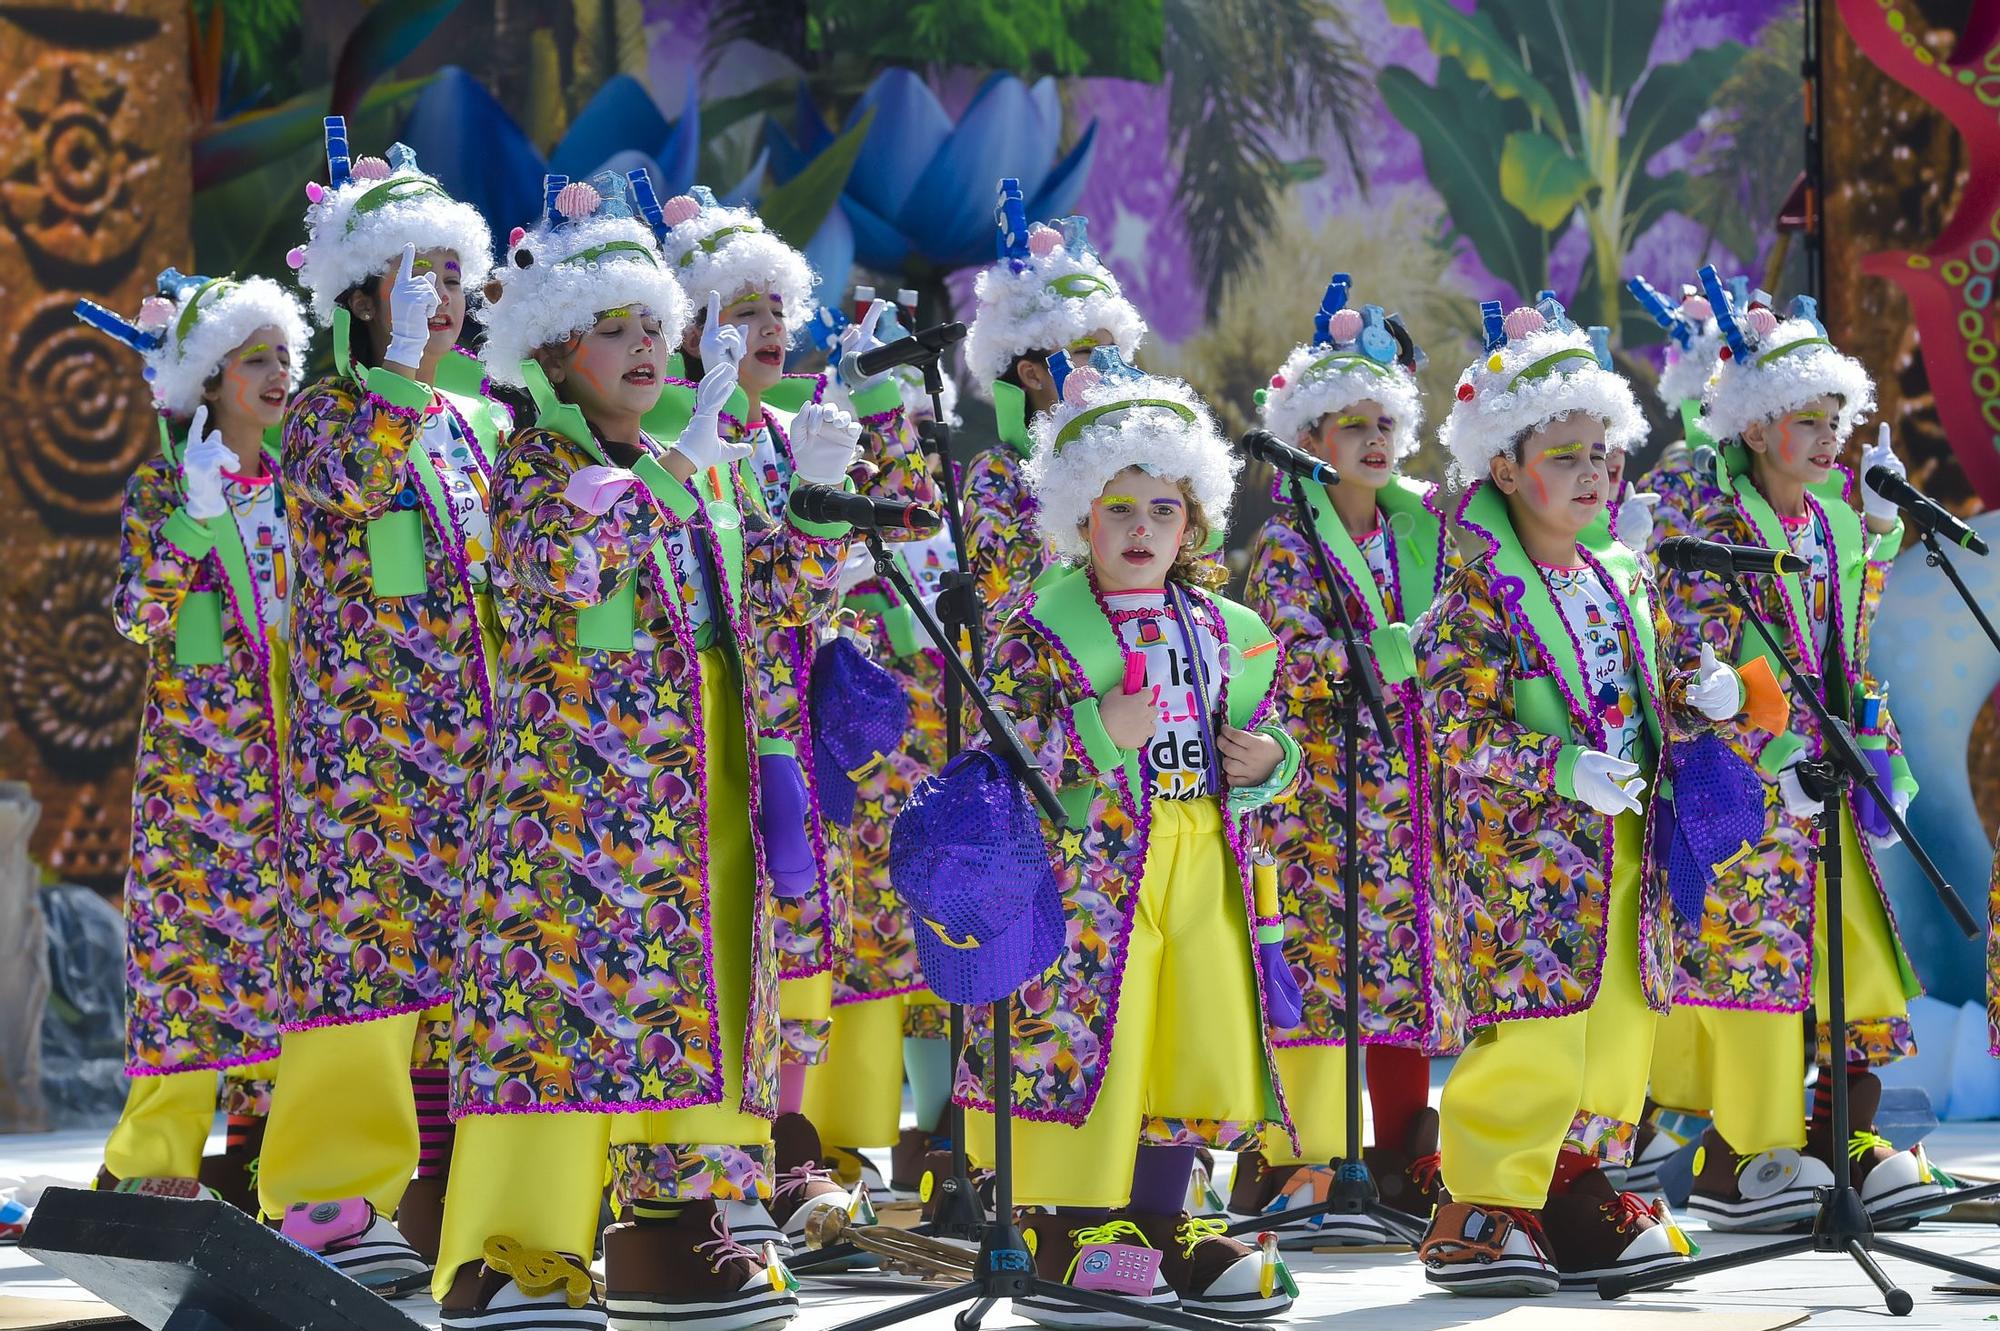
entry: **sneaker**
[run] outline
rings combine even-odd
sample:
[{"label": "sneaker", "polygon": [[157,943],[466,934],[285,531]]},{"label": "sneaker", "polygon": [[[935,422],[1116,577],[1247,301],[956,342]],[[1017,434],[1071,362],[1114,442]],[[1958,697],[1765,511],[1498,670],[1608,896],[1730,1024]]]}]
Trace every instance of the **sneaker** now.
[{"label": "sneaker", "polygon": [[1736,1154],[1712,1127],[1705,1132],[1695,1160],[1695,1178],[1688,1205],[1689,1212],[1699,1216],[1713,1229],[1730,1232],[1774,1230],[1813,1220],[1819,1211],[1819,1190],[1833,1186],[1831,1170],[1819,1159],[1792,1148],[1773,1148],[1747,1157]]},{"label": "sneaker", "polygon": [[[1844,1152],[1851,1182],[1871,1215],[1909,1203],[1945,1197],[1950,1187],[1948,1179],[1930,1164],[1921,1144],[1903,1152],[1873,1130],[1883,1088],[1875,1073],[1850,1074],[1848,1085],[1850,1136]],[[1815,1115],[1808,1123],[1806,1150],[1812,1157],[1832,1167],[1837,1159],[1832,1148],[1830,1110],[1822,1118],[1816,1104]],[[1913,1228],[1922,1221],[1920,1216],[1893,1222],[1893,1229]]]},{"label": "sneaker", "polygon": [[[240,1121],[233,1117],[229,1120],[224,1151],[218,1155],[203,1156],[199,1172],[200,1181],[215,1192],[222,1200],[254,1217],[261,1213],[257,1192],[257,1177],[266,1120],[264,1116],[250,1116]],[[435,1245],[429,1251],[430,1260],[435,1260]]]},{"label": "sneaker", "polygon": [[434,1266],[437,1259],[447,1181],[444,1177],[414,1178],[407,1186],[395,1217],[396,1226],[414,1250],[428,1263]]},{"label": "sneaker", "polygon": [[773,1127],[776,1180],[768,1212],[796,1251],[806,1247],[806,1230],[814,1215],[823,1210],[848,1211],[855,1199],[835,1181],[833,1173],[822,1162],[821,1144],[816,1130],[804,1114],[780,1114]]},{"label": "sneaker", "polygon": [[770,1246],[758,1252],[735,1239],[719,1206],[713,1201],[688,1202],[671,1221],[619,1223],[607,1231],[604,1245],[609,1327],[622,1331],[664,1331],[682,1327],[704,1331],[735,1331],[788,1322],[798,1314],[796,1283]]},{"label": "sneaker", "polygon": [[[1062,1213],[1024,1211],[1017,1220],[1035,1262],[1037,1275],[1048,1282],[1100,1290],[1153,1309],[1179,1309],[1181,1300],[1163,1270],[1164,1257],[1132,1222],[1112,1219],[1108,1211],[1069,1210]],[[1045,1326],[1060,1328],[1118,1328],[1151,1326],[1143,1313],[1128,1315],[1078,1307],[1038,1295],[1012,1300],[1015,1315]]]},{"label": "sneaker", "polygon": [[902,1130],[890,1154],[889,1195],[898,1200],[920,1200],[923,1178],[928,1158],[939,1146],[939,1139],[934,1133],[920,1128],[907,1128]]},{"label": "sneaker", "polygon": [[11,1196],[0,1201],[0,1244],[17,1244],[25,1231],[32,1214],[32,1210]]},{"label": "sneaker", "polygon": [[761,1198],[721,1201],[719,1207],[734,1237],[746,1246],[759,1251],[767,1244],[774,1244],[780,1257],[794,1257],[796,1253],[787,1234]]},{"label": "sneaker", "polygon": [[1561,1280],[1550,1257],[1538,1212],[1530,1209],[1490,1207],[1452,1201],[1439,1205],[1417,1250],[1427,1281],[1453,1294],[1484,1296],[1539,1296],[1556,1292]]},{"label": "sneaker", "polygon": [[1319,1204],[1329,1198],[1335,1176],[1330,1165],[1269,1165],[1258,1151],[1239,1153],[1226,1215],[1233,1224],[1264,1219],[1278,1235],[1279,1247],[1288,1250],[1308,1250],[1323,1246],[1370,1246],[1395,1242],[1395,1236],[1369,1215],[1320,1214],[1297,1220],[1287,1220],[1287,1213]]},{"label": "sneaker", "polygon": [[485,1243],[482,1262],[461,1267],[441,1307],[441,1327],[446,1331],[605,1331],[608,1315],[598,1287],[583,1259],[573,1255],[526,1247],[505,1236],[496,1236]]},{"label": "sneaker", "polygon": [[1439,1139],[1439,1117],[1436,1109],[1428,1106],[1416,1114],[1401,1149],[1377,1145],[1365,1148],[1363,1155],[1383,1203],[1420,1223],[1427,1222],[1441,1197]]},{"label": "sneaker", "polygon": [[108,1190],[118,1193],[162,1197],[178,1200],[221,1200],[219,1194],[196,1179],[180,1177],[142,1177],[116,1181]]},{"label": "sneaker", "polygon": [[1659,1169],[1689,1143],[1698,1139],[1711,1122],[1703,1115],[1663,1108],[1649,1097],[1636,1130],[1631,1161],[1622,1171],[1608,1167],[1606,1171],[1616,1185],[1635,1192],[1656,1191],[1660,1186]]},{"label": "sneaker", "polygon": [[1223,1221],[1196,1218],[1184,1212],[1173,1216],[1126,1211],[1112,1213],[1139,1227],[1149,1245],[1161,1252],[1160,1270],[1186,1311],[1224,1320],[1251,1321],[1280,1316],[1291,1308],[1297,1289],[1274,1244],[1269,1252],[1228,1236]]},{"label": "sneaker", "polygon": [[339,1201],[305,1202],[291,1204],[282,1218],[280,1229],[283,1236],[321,1257],[326,1263],[381,1296],[392,1297],[426,1288],[432,1264],[424,1261],[389,1219],[378,1214],[364,1198],[352,1198]]},{"label": "sneaker", "polygon": [[1693,1248],[1666,1216],[1632,1192],[1618,1192],[1603,1169],[1589,1169],[1577,1177],[1566,1192],[1551,1195],[1541,1214],[1548,1246],[1563,1287],[1593,1286],[1604,1276],[1648,1274],[1685,1263]]}]

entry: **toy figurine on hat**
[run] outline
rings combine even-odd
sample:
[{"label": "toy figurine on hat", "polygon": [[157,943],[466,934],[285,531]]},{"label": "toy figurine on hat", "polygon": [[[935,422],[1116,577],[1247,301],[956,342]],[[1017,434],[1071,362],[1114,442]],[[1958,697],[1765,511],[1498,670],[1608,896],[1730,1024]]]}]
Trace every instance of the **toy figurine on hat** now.
[{"label": "toy figurine on hat", "polygon": [[[1692,516],[1716,495],[1714,475],[1718,454],[1701,421],[1701,399],[1725,341],[1710,301],[1697,284],[1682,285],[1676,305],[1641,276],[1627,283],[1630,293],[1666,334],[1665,365],[1655,389],[1662,404],[1682,421],[1683,435],[1662,451],[1642,482],[1628,477],[1624,493],[1614,498],[1613,534],[1629,548],[1649,552],[1665,539],[1689,534]],[[1745,307],[1751,299],[1748,278],[1732,279],[1737,306]],[[1768,304],[1768,296],[1760,290],[1755,296]]]},{"label": "toy figurine on hat", "polygon": [[[1369,1216],[1327,1216],[1284,1228],[1284,1212],[1329,1194],[1333,1162],[1346,1151],[1342,884],[1346,857],[1341,812],[1358,791],[1363,930],[1357,988],[1375,1141],[1366,1156],[1383,1201],[1422,1223],[1434,1202],[1435,1174],[1419,1164],[1437,1151],[1437,1116],[1428,1108],[1429,1068],[1419,1046],[1429,1023],[1429,923],[1424,896],[1427,868],[1416,826],[1421,760],[1412,719],[1418,712],[1408,625],[1421,617],[1458,558],[1431,485],[1397,473],[1416,446],[1423,417],[1416,379],[1424,355],[1400,319],[1376,305],[1350,306],[1353,278],[1334,273],[1314,318],[1312,336],[1293,350],[1258,399],[1270,432],[1336,468],[1338,486],[1305,481],[1306,510],[1293,506],[1288,479],[1278,477],[1279,504],[1253,543],[1245,601],[1269,623],[1286,651],[1279,683],[1279,719],[1313,758],[1297,789],[1256,816],[1275,867],[1286,924],[1285,960],[1304,985],[1304,1019],[1296,1029],[1273,1032],[1280,1069],[1292,1096],[1299,1146],[1268,1130],[1257,1150],[1239,1154],[1228,1210],[1237,1218],[1268,1214],[1287,1246],[1388,1243],[1394,1237]],[[1359,777],[1350,777],[1337,757],[1342,716],[1335,697],[1351,667],[1328,596],[1342,596],[1349,618],[1372,648],[1365,668],[1379,672],[1392,731],[1384,736],[1365,723],[1357,737]],[[1337,586],[1323,586],[1312,546],[1323,546]]]}]

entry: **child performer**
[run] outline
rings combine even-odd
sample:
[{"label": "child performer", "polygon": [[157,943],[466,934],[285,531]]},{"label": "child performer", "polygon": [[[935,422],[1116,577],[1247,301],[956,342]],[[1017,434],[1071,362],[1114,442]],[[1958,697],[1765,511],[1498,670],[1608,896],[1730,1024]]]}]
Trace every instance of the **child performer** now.
[{"label": "child performer", "polygon": [[[114,616],[120,632],[146,649],[148,670],[134,785],[131,862],[124,895],[127,930],[127,1102],[106,1144],[102,1185],[170,1180],[191,1195],[217,1105],[217,1070],[225,1071],[232,1112],[267,1103],[283,1005],[278,965],[284,931],[279,878],[277,731],[289,576],[284,506],[264,434],[278,424],[300,379],[309,335],[298,302],[268,278],[190,278],[168,268],[134,324],[84,301],[77,314],[141,353],[160,417],[162,455],[140,465],[127,485]],[[236,1187],[228,1199],[255,1210],[254,1198]]]},{"label": "child performer", "polygon": [[1032,504],[1023,470],[1032,450],[1031,425],[1057,406],[1057,394],[1047,362],[1059,350],[1082,366],[1096,346],[1115,346],[1124,360],[1131,361],[1146,333],[1145,324],[1089,241],[1085,217],[1064,218],[1055,227],[1027,222],[1018,180],[1001,180],[997,213],[999,261],[980,274],[975,285],[976,313],[965,342],[964,361],[975,392],[993,399],[1000,444],[977,455],[965,475],[964,506],[969,561],[984,600],[989,638],[997,636],[1009,615],[1042,572],[1047,555],[1029,520]]},{"label": "child performer", "polygon": [[[1361,1019],[1375,1144],[1367,1157],[1384,1201],[1424,1221],[1434,1199],[1437,1116],[1428,1106],[1429,1064],[1418,1048],[1429,1023],[1429,929],[1415,816],[1419,770],[1408,625],[1428,609],[1443,577],[1458,560],[1430,485],[1396,475],[1397,465],[1416,447],[1422,414],[1416,379],[1421,354],[1403,327],[1376,307],[1347,308],[1350,277],[1338,272],[1329,285],[1310,341],[1295,348],[1260,396],[1267,430],[1336,467],[1339,485],[1306,482],[1310,513],[1284,503],[1267,522],[1254,549],[1245,597],[1283,642],[1287,666],[1280,682],[1284,723],[1309,756],[1309,777],[1258,815],[1278,864],[1280,900],[1286,919],[1286,962],[1305,984],[1304,1023],[1273,1036],[1303,1150],[1295,1153],[1281,1133],[1267,1132],[1260,1150],[1239,1154],[1230,1210],[1240,1217],[1323,1201],[1333,1182],[1329,1163],[1346,1152],[1342,903],[1345,854],[1342,811],[1351,791],[1360,791]],[[1336,694],[1350,667],[1310,545],[1323,545],[1353,625],[1374,644],[1392,735],[1378,735],[1363,708],[1358,780],[1345,770]],[[1386,1242],[1392,1238],[1370,1217],[1316,1217],[1299,1241]]]},{"label": "child performer", "polygon": [[308,186],[307,241],[290,253],[318,321],[333,328],[333,374],[302,391],[284,421],[283,474],[295,568],[285,828],[290,1006],[283,1043],[288,1072],[274,1095],[259,1180],[264,1212],[285,1217],[287,1234],[363,1282],[392,1291],[421,1285],[430,1266],[392,1222],[414,1170],[442,1168],[435,1148],[427,1157],[412,1084],[413,1049],[424,1013],[449,999],[461,901],[477,870],[491,703],[481,604],[487,594],[489,464],[508,414],[482,394],[476,368],[453,352],[469,288],[485,282],[491,238],[477,210],[449,197],[403,145],[350,163],[343,122],[327,121],[329,184]]},{"label": "child performer", "polygon": [[[496,586],[507,632],[499,664],[486,882],[468,911],[454,1063],[459,1138],[435,1283],[448,1327],[604,1326],[588,1275],[607,1148],[630,1220],[604,1235],[609,1316],[619,1326],[738,1328],[791,1318],[798,1304],[780,1265],[733,1235],[723,1203],[771,1194],[771,1121],[777,1070],[777,955],[770,945],[771,894],[755,829],[759,792],[747,673],[765,623],[823,612],[846,547],[844,528],[815,534],[769,514],[732,468],[743,453],[722,438],[717,413],[735,387],[744,344],[738,328],[717,325],[689,424],[671,449],[643,432],[689,307],[649,227],[630,212],[625,180],[609,173],[588,184],[551,176],[545,215],[532,231],[517,230],[486,312],[488,368],[497,380],[528,385],[539,419],[510,436],[495,472]],[[801,477],[840,479],[855,452],[851,432],[801,430],[795,438]]]},{"label": "child performer", "polygon": [[[1698,1009],[1708,1038],[1713,1125],[1704,1136],[1690,1208],[1721,1229],[1770,1228],[1810,1218],[1834,1168],[1849,1168],[1865,1204],[1876,1210],[1943,1192],[1920,1149],[1898,1153],[1872,1130],[1880,1083],[1869,1069],[1914,1053],[1906,1000],[1920,991],[1875,872],[1873,853],[1897,839],[1887,819],[1860,787],[1843,791],[1838,829],[1817,828],[1820,800],[1799,776],[1799,764],[1824,752],[1815,720],[1802,701],[1794,700],[1789,730],[1766,738],[1739,736],[1733,742],[1764,778],[1765,833],[1749,854],[1713,879],[1701,918],[1680,928],[1678,1001]],[[1874,406],[1873,386],[1862,366],[1830,345],[1809,300],[1795,301],[1787,320],[1761,306],[1739,311],[1706,268],[1702,277],[1728,345],[1703,402],[1706,427],[1721,446],[1720,493],[1695,516],[1696,533],[1705,539],[1790,550],[1808,565],[1806,573],[1747,580],[1758,617],[1801,672],[1821,680],[1827,708],[1850,722],[1893,802],[1905,808],[1916,790],[1882,691],[1867,672],[1872,605],[1902,531],[1895,506],[1866,489],[1860,515],[1849,504],[1848,476],[1835,463],[1856,422]],[[1826,1023],[1821,855],[1841,855],[1848,1023],[1852,1141],[1831,1141],[1831,1042]],[[1672,613],[1684,653],[1702,647],[1742,664],[1770,654],[1719,578],[1679,573],[1668,580]],[[1803,1011],[1818,1011],[1819,1082],[1810,1123],[1801,1112],[1800,1070],[1805,1062]],[[1864,453],[1862,464],[1900,467],[1885,439]]]},{"label": "child performer", "polygon": [[[1158,1251],[1150,1302],[1249,1320],[1278,1315],[1292,1302],[1284,1286],[1266,1281],[1263,1257],[1182,1210],[1197,1147],[1246,1147],[1266,1122],[1287,1120],[1264,1027],[1264,985],[1296,1011],[1298,993],[1281,961],[1275,899],[1253,910],[1246,815],[1291,787],[1300,766],[1300,748],[1272,719],[1281,649],[1256,614],[1201,587],[1214,565],[1202,556],[1210,531],[1225,526],[1237,467],[1207,409],[1182,382],[1144,376],[1104,347],[1067,378],[1056,411],[1037,420],[1028,472],[1038,528],[1065,564],[1022,604],[995,645],[986,680],[991,693],[1073,811],[1073,826],[1050,834],[1069,924],[1067,947],[1044,977],[1021,990],[1013,1043],[1015,1193],[1044,1278],[1077,1280],[1080,1247],[1104,1243]],[[994,1035],[977,1013],[957,1092],[968,1107],[987,1108]],[[1020,1314],[1056,1326],[1075,1314],[1017,1299]],[[991,1161],[991,1121],[974,1119],[976,1153]]]},{"label": "child performer", "polygon": [[1601,329],[1586,335],[1548,298],[1538,309],[1485,306],[1487,351],[1460,375],[1455,405],[1439,434],[1468,490],[1459,519],[1488,549],[1449,577],[1414,638],[1439,781],[1426,833],[1441,854],[1432,888],[1437,1047],[1463,1051],[1442,1093],[1441,1172],[1452,1199],[1438,1208],[1418,1252],[1431,1282],[1458,1294],[1541,1294],[1616,1272],[1646,1272],[1684,1260],[1685,1248],[1641,1201],[1614,1188],[1600,1166],[1623,1164],[1642,1107],[1656,1015],[1667,1008],[1672,979],[1665,867],[1650,855],[1645,820],[1654,773],[1675,741],[1738,712],[1741,685],[1729,668],[1706,658],[1699,678],[1664,668],[1658,642],[1668,627],[1646,563],[1616,543],[1594,551],[1582,539],[1605,507],[1607,448],[1634,446],[1645,428],[1628,384],[1612,371]]}]

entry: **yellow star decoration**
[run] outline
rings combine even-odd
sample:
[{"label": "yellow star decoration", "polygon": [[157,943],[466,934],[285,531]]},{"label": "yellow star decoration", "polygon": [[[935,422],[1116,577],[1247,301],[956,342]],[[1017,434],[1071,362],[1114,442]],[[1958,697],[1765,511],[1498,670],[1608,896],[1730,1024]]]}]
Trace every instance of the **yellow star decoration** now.
[{"label": "yellow star decoration", "polygon": [[1003,668],[992,673],[988,686],[989,693],[996,696],[1011,697],[1016,695],[1019,685],[1019,680],[1010,668]]},{"label": "yellow star decoration", "polygon": [[1732,993],[1738,997],[1747,994],[1750,988],[1750,980],[1747,972],[1737,971],[1730,975],[1729,982]]},{"label": "yellow star decoration", "polygon": [[677,821],[668,807],[663,806],[654,810],[651,816],[650,830],[653,836],[666,838],[671,838],[677,835]]},{"label": "yellow star decoration", "polygon": [[647,965],[664,968],[671,964],[671,953],[664,938],[656,935],[648,939],[645,951]]},{"label": "yellow star decoration", "polygon": [[371,980],[364,977],[360,977],[355,980],[353,987],[354,995],[357,1001],[364,1003],[373,1002],[375,995],[375,988]]},{"label": "yellow star decoration", "polygon": [[502,1007],[503,1013],[516,1013],[525,1015],[527,995],[517,982],[511,980],[501,989]]},{"label": "yellow star decoration", "polygon": [[360,891],[367,891],[371,889],[373,884],[373,873],[364,862],[356,862],[350,870],[350,883],[353,888]]},{"label": "yellow star decoration", "polygon": [[144,830],[144,838],[149,847],[158,848],[164,845],[165,837],[164,831],[158,824],[147,826]]},{"label": "yellow star decoration", "polygon": [[1072,859],[1080,857],[1083,853],[1084,839],[1081,830],[1069,829],[1061,833],[1059,841],[1060,851],[1064,858]]},{"label": "yellow star decoration", "polygon": [[644,1098],[657,1100],[665,1097],[665,1086],[663,1080],[656,1069],[648,1068],[641,1076],[641,1093]]},{"label": "yellow star decoration", "polygon": [[507,862],[511,880],[525,882],[532,881],[534,865],[532,861],[526,856],[525,851],[517,849],[515,853]]},{"label": "yellow star decoration", "polygon": [[166,1024],[169,1035],[174,1038],[186,1038],[189,1034],[190,1029],[186,1020],[180,1016],[169,1017]]},{"label": "yellow star decoration", "polygon": [[268,788],[268,776],[262,769],[253,767],[247,771],[245,779],[247,789],[254,793],[262,793]]},{"label": "yellow star decoration", "polygon": [[1390,966],[1392,974],[1399,978],[1407,978],[1413,974],[1413,964],[1406,954],[1397,953],[1390,958]]},{"label": "yellow star decoration", "polygon": [[1518,913],[1525,913],[1530,909],[1531,901],[1529,894],[1524,889],[1516,888],[1510,892],[1509,903],[1511,908]]},{"label": "yellow star decoration", "polygon": [[178,925],[170,920],[164,920],[157,926],[157,934],[160,940],[170,942],[179,942],[179,932]]},{"label": "yellow star decoration", "polygon": [[542,735],[530,726],[524,724],[517,732],[517,740],[523,753],[539,757]]}]

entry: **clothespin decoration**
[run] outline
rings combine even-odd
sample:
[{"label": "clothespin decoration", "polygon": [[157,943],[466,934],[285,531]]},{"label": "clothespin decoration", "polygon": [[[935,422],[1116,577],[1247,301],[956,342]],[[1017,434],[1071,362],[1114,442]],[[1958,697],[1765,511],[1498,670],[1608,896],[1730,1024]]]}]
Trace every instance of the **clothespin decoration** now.
[{"label": "clothespin decoration", "polygon": [[1480,309],[1485,338],[1484,350],[1491,352],[1503,348],[1508,341],[1504,326],[1504,310],[1501,302],[1495,300],[1481,301]]},{"label": "clothespin decoration", "polygon": [[161,332],[140,329],[136,324],[113,311],[88,299],[79,299],[73,309],[77,318],[134,350],[143,353],[155,350],[162,345],[164,338]]},{"label": "clothespin decoration", "polygon": [[649,171],[642,167],[628,171],[626,177],[633,197],[644,220],[658,233],[667,229],[662,206],[651,181]]},{"label": "clothespin decoration", "polygon": [[337,188],[349,181],[351,164],[344,116],[327,116],[323,121],[328,163],[329,187]]},{"label": "clothespin decoration", "polygon": [[1704,293],[1710,301],[1719,329],[1723,332],[1729,357],[1745,363],[1755,348],[1754,334],[1739,321],[1739,311],[1730,293],[1725,290],[1714,265],[1704,265],[1698,274]]},{"label": "clothespin decoration", "polygon": [[1046,363],[1052,377],[1054,391],[1058,399],[1061,399],[1066,382],[1073,369],[1067,350],[1059,350],[1048,357]]},{"label": "clothespin decoration", "polygon": [[1557,329],[1565,333],[1575,331],[1576,325],[1567,315],[1565,308],[1552,290],[1542,290],[1538,295],[1535,308],[1543,317],[1546,325]]},{"label": "clothespin decoration", "polygon": [[1394,361],[1398,350],[1396,341],[1385,325],[1385,312],[1381,306],[1370,304],[1362,307],[1363,327],[1357,339],[1357,345],[1363,354],[1379,364],[1388,364]]},{"label": "clothespin decoration", "polygon": [[1095,255],[1095,249],[1088,237],[1088,219],[1080,214],[1060,219],[1055,226],[1061,235],[1065,251],[1074,256]]},{"label": "clothespin decoration", "polygon": [[1609,371],[1614,369],[1609,340],[1610,331],[1607,326],[1594,325],[1589,327],[1588,333],[1596,359],[1602,369]]},{"label": "clothespin decoration", "polygon": [[1628,289],[1641,307],[1683,350],[1691,349],[1694,333],[1689,320],[1642,276],[1635,276],[1628,281]]},{"label": "clothespin decoration", "polygon": [[1346,306],[1352,280],[1351,275],[1345,272],[1337,272],[1332,275],[1314,319],[1315,345],[1329,345],[1332,341],[1329,326],[1331,317]]},{"label": "clothespin decoration", "polygon": [[1126,361],[1117,345],[1098,346],[1092,351],[1090,365],[1107,379],[1134,379],[1144,377],[1143,372]]},{"label": "clothespin decoration", "polygon": [[1797,295],[1790,302],[1789,313],[1792,318],[1805,320],[1812,324],[1819,336],[1826,337],[1826,330],[1818,315],[1816,298],[1806,295]]},{"label": "clothespin decoration", "polygon": [[557,210],[557,199],[562,190],[569,182],[569,176],[551,173],[544,176],[544,221],[552,225],[561,220],[560,215]]},{"label": "clothespin decoration", "polygon": [[1025,212],[1025,199],[1018,178],[1007,177],[1000,180],[995,210],[997,257],[1012,261],[1018,270],[1028,257],[1027,236],[1028,224]]}]

